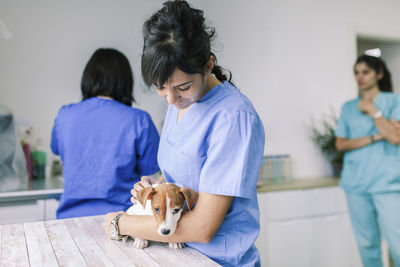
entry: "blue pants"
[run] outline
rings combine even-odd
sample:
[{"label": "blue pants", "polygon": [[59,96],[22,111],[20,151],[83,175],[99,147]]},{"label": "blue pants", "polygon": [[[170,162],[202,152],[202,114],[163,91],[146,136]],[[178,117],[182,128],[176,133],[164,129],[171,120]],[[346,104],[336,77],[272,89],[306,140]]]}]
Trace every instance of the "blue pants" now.
[{"label": "blue pants", "polygon": [[400,267],[400,192],[373,194],[357,194],[346,192],[348,207],[353,227],[363,263],[365,267],[382,267],[381,250],[381,229],[383,235],[387,241],[389,246],[390,252],[396,266]]}]

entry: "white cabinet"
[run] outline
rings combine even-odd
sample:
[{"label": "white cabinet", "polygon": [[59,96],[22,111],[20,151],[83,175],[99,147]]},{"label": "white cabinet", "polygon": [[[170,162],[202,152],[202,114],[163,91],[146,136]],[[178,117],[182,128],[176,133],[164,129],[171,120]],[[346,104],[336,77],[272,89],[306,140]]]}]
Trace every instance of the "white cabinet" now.
[{"label": "white cabinet", "polygon": [[58,200],[54,199],[40,199],[36,200],[28,200],[14,201],[6,203],[2,203],[0,206],[0,224],[22,223],[25,222],[40,221],[54,219],[56,218],[56,211],[58,204]]},{"label": "white cabinet", "polygon": [[30,221],[36,221],[43,220],[44,200],[31,200],[27,201],[19,201],[7,203],[3,203],[0,207],[0,224],[19,223]]},{"label": "white cabinet", "polygon": [[266,267],[305,266],[309,267],[342,266],[357,267],[362,265],[347,209],[345,195],[341,188],[336,186],[325,188],[258,193],[260,212],[260,222],[261,228],[260,235],[256,242],[261,256],[261,264]]},{"label": "white cabinet", "polygon": [[57,199],[46,199],[45,203],[44,212],[44,220],[51,220],[56,219],[56,212],[59,205],[59,200]]}]

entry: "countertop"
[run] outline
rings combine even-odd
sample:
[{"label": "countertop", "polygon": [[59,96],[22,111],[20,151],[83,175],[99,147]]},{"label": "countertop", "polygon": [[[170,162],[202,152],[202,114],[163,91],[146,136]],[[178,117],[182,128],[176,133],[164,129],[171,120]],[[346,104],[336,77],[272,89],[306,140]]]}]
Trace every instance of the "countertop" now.
[{"label": "countertop", "polygon": [[325,187],[338,186],[340,179],[335,177],[316,177],[312,178],[295,178],[287,182],[272,183],[264,184],[257,188],[257,193],[263,193],[276,191],[293,190],[301,190],[308,189]]},{"label": "countertop", "polygon": [[149,248],[141,249],[133,248],[133,240],[129,238],[127,242],[111,240],[106,236],[103,225],[103,216],[91,216],[78,218],[46,221],[18,224],[0,225],[0,265],[5,266],[127,266],[170,266],[174,267],[185,266],[221,266],[194,249],[187,247],[180,249],[172,249],[165,243],[150,242]]},{"label": "countertop", "polygon": [[5,204],[11,202],[33,200],[55,198],[59,198],[63,191],[64,185],[62,176],[54,176],[56,177],[51,177],[43,179],[34,180],[30,182],[25,190],[12,191],[8,192],[0,192],[0,204]]},{"label": "countertop", "polygon": [[[35,180],[28,186],[28,190],[15,191],[9,192],[0,192],[0,205],[9,202],[43,199],[54,198],[59,198],[63,191],[64,184],[61,176],[58,177],[52,177],[39,180]],[[339,179],[334,177],[316,177],[312,178],[295,178],[287,182],[272,183],[264,184],[257,188],[257,193],[263,193],[276,191],[295,190],[299,190],[324,187],[337,186],[339,183]]]}]

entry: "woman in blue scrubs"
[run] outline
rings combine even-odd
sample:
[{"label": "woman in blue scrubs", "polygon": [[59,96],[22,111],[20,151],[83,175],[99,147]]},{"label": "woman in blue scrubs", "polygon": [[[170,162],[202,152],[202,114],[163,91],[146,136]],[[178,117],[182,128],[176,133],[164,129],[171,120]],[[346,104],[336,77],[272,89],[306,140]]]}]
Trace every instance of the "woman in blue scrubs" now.
[{"label": "woman in blue scrubs", "polygon": [[382,266],[381,253],[381,231],[388,242],[392,257],[396,265],[400,267],[400,150],[399,146],[400,140],[399,124],[400,118],[400,95],[392,93],[392,86],[390,74],[384,62],[379,58],[366,55],[361,55],[357,60],[354,67],[355,77],[360,90],[360,97],[347,102],[343,105],[336,132],[336,146],[338,150],[345,151],[344,162],[340,183],[346,193],[349,212],[360,251],[362,260],[365,267],[377,267]]},{"label": "woman in blue scrubs", "polygon": [[57,212],[57,218],[62,218],[103,214],[113,211],[125,210],[131,206],[129,191],[135,183],[139,181],[141,176],[154,174],[159,170],[157,162],[157,154],[159,142],[159,135],[149,115],[144,111],[131,107],[133,100],[133,78],[131,68],[127,58],[121,53],[113,49],[98,49],[92,56],[87,64],[82,76],[81,87],[83,98],[81,102],[64,106],[60,109],[55,121],[52,133],[51,148],[54,153],[61,156],[63,164],[64,189]]},{"label": "woman in blue scrubs", "polygon": [[[166,181],[175,183],[180,186],[189,187],[200,193],[195,209],[183,215],[174,234],[167,236],[157,234],[153,218],[149,216],[134,216],[123,214],[118,221],[119,234],[137,236],[144,239],[166,242],[183,242],[214,260],[223,266],[260,266],[259,253],[254,245],[259,232],[259,213],[257,199],[256,184],[264,148],[265,138],[263,124],[249,99],[238,91],[216,63],[215,55],[210,51],[210,40],[215,32],[206,28],[203,11],[192,8],[184,1],[169,1],[144,24],[144,45],[142,59],[142,75],[147,85],[154,86],[158,94],[168,100],[169,106],[161,136],[158,158],[159,166]],[[142,177],[142,182],[136,184],[132,191],[134,203],[137,191],[157,181]],[[110,213],[105,218],[105,228],[109,235],[110,222],[120,213]]]}]

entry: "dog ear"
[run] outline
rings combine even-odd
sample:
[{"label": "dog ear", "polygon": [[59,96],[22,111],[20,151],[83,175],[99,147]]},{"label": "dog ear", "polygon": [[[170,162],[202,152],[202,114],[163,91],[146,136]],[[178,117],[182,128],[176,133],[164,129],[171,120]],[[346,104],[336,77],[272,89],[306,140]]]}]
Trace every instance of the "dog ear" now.
[{"label": "dog ear", "polygon": [[187,206],[190,211],[198,199],[198,193],[191,189],[186,187],[182,187],[180,190],[180,193],[182,193],[187,203]]},{"label": "dog ear", "polygon": [[147,201],[147,199],[151,199],[152,195],[153,191],[154,193],[154,188],[150,187],[145,187],[147,188],[144,188],[139,191],[138,190],[137,196],[140,203],[142,204],[143,208],[145,208]]}]

